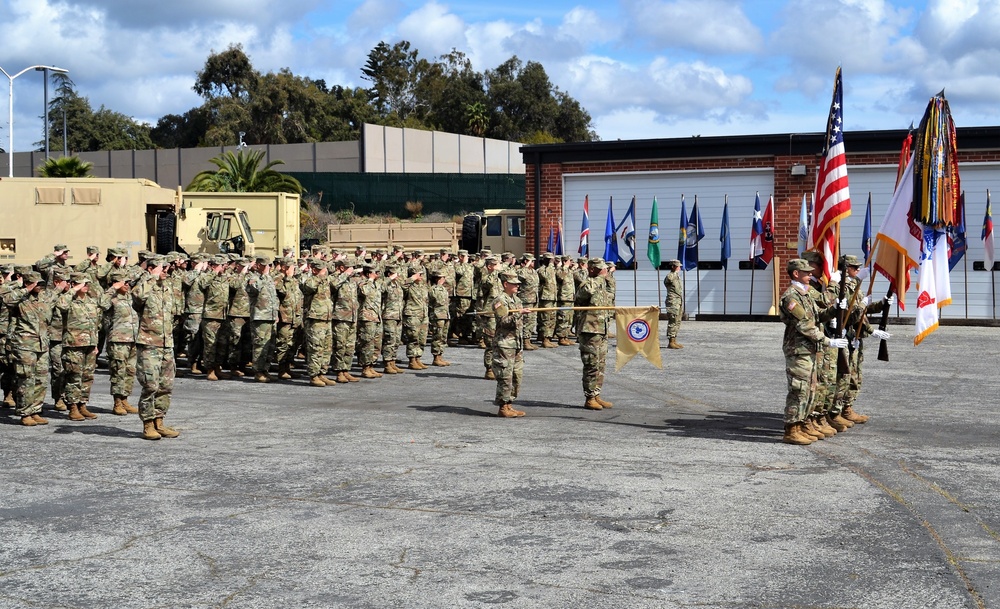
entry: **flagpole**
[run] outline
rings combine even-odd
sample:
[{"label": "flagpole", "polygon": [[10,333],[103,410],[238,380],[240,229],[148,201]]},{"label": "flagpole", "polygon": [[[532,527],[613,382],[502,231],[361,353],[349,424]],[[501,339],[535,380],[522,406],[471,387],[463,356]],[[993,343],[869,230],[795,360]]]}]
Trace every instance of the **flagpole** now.
[{"label": "flagpole", "polygon": [[633,306],[637,306],[637,293],[638,271],[638,265],[637,256],[633,255],[633,291],[634,299]]},{"label": "flagpole", "polygon": [[[723,302],[723,314],[726,315],[727,299],[727,291],[728,269],[728,258],[727,258],[724,265],[724,279]],[[725,214],[728,219],[728,194],[724,194],[724,206]]]},{"label": "flagpole", "polygon": [[751,257],[751,282],[750,289],[749,310],[749,314],[752,315],[753,300],[754,284],[755,271],[756,265],[756,261]]}]

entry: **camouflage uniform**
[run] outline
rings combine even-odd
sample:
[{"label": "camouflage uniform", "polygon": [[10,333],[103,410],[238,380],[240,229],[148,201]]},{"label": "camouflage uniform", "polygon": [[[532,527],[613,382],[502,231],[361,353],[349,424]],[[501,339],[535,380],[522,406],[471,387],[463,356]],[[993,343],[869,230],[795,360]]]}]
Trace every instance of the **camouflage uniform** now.
[{"label": "camouflage uniform", "polygon": [[781,320],[785,325],[783,340],[783,351],[786,361],[786,376],[788,383],[784,419],[786,425],[804,422],[812,410],[817,377],[817,353],[822,350],[827,339],[817,324],[820,312],[807,287],[793,282],[780,298],[779,315]]},{"label": "camouflage uniform", "polygon": [[446,285],[438,285],[436,283],[429,288],[428,299],[431,340],[431,352],[435,356],[435,360],[444,354],[448,339],[450,312],[450,297]]},{"label": "camouflage uniform", "polygon": [[520,311],[523,305],[518,297],[501,291],[489,305],[492,315],[496,333],[490,347],[492,354],[491,360],[492,370],[497,382],[494,404],[500,406],[509,405],[517,398],[523,375],[523,316]]},{"label": "camouflage uniform", "polygon": [[359,304],[357,340],[358,363],[363,368],[373,367],[378,361],[381,351],[383,327],[382,322],[382,292],[381,279],[373,279],[365,276],[358,287]]},{"label": "camouflage uniform", "polygon": [[[332,354],[332,324],[333,308],[330,276],[309,275],[300,285],[304,298],[303,306],[304,316],[304,339],[307,374],[311,379],[325,375],[328,369]],[[326,268],[322,260],[311,263],[312,268]]]},{"label": "camouflage uniform", "polygon": [[184,315],[180,343],[175,347],[178,352],[182,351],[186,353],[188,363],[193,369],[201,357],[204,346],[200,331],[205,300],[205,292],[195,286],[202,275],[201,271],[192,269],[183,272],[182,283],[185,291],[184,300]]},{"label": "camouflage uniform", "polygon": [[252,342],[247,324],[251,316],[250,296],[246,289],[249,278],[249,270],[246,274],[237,269],[229,278],[230,300],[225,329],[229,349],[227,361],[230,368],[239,374],[246,363],[250,360],[252,353]]},{"label": "camouflage uniform", "polygon": [[[583,367],[582,376],[583,391],[586,398],[595,398],[600,395],[604,380],[608,347],[609,311],[578,311],[575,316],[576,330]],[[612,305],[605,276],[596,275],[590,277],[583,283],[575,296],[574,306],[603,307]],[[599,271],[604,266],[604,262],[593,262],[591,267]]]},{"label": "camouflage uniform", "polygon": [[677,335],[682,318],[684,306],[684,294],[682,274],[679,269],[675,268],[664,277],[663,283],[666,290],[665,308],[668,324],[666,334],[668,340],[676,342]]},{"label": "camouflage uniform", "polygon": [[861,287],[861,282],[856,278],[847,278],[846,298],[855,303],[847,317],[847,333],[846,337],[852,344],[849,359],[849,369],[848,373],[839,377],[837,383],[835,400],[830,413],[835,416],[852,408],[859,392],[863,380],[862,369],[865,339],[871,335],[874,329],[869,320],[868,315],[881,313],[887,305],[885,300],[880,300],[863,306],[861,294],[854,300],[854,295]]},{"label": "camouflage uniform", "polygon": [[[504,292],[499,278],[499,274],[497,270],[486,272],[480,285],[480,300],[482,307],[477,309],[482,310],[491,305],[499,295]],[[483,359],[484,367],[487,371],[492,370],[492,361],[493,353],[492,344],[496,331],[496,320],[494,316],[484,315],[481,321],[483,339],[486,346]]]},{"label": "camouflage uniform", "polygon": [[[65,327],[62,339],[62,354],[64,374],[64,394],[67,403],[79,405],[89,403],[96,367],[98,335],[103,311],[110,308],[110,297],[95,296],[84,293],[67,291],[58,298],[55,305],[65,319]],[[89,281],[85,275],[81,274],[73,280]]]},{"label": "camouflage uniform", "polygon": [[351,367],[356,345],[359,302],[358,295],[358,286],[350,274],[344,272],[334,277],[332,281],[334,300],[332,325],[333,343],[333,351],[331,361],[331,369],[339,374],[348,373]]},{"label": "camouflage uniform", "polygon": [[385,363],[395,362],[397,355],[398,349],[402,342],[402,315],[404,300],[404,294],[400,278],[390,279],[387,275],[382,282],[382,308],[381,313],[383,329],[381,354]]},{"label": "camouflage uniform", "polygon": [[[267,375],[271,363],[274,358],[275,344],[275,327],[278,317],[279,301],[274,281],[270,275],[254,270],[249,273],[245,288],[250,298],[252,349],[253,369],[256,375]],[[270,264],[270,260],[259,259],[258,264]]]},{"label": "camouflage uniform", "polygon": [[[543,308],[551,308],[556,306],[558,295],[558,287],[556,273],[552,255],[547,253],[542,258],[548,260],[548,264],[544,263],[537,269],[539,286],[538,307]],[[556,334],[556,311],[540,311],[537,316],[538,336],[540,341],[552,341]]]},{"label": "camouflage uniform", "polygon": [[[204,293],[204,302],[201,331],[203,344],[202,358],[206,371],[218,370],[226,360],[228,347],[223,330],[229,304],[229,285],[228,278],[214,270],[200,276],[194,286]],[[218,258],[212,262],[216,264],[221,262]]]},{"label": "camouflage uniform", "polygon": [[298,278],[294,275],[288,276],[282,274],[275,284],[276,291],[280,299],[278,313],[278,323],[276,331],[276,359],[279,365],[287,374],[293,364],[295,356],[302,343],[303,313],[303,298]]},{"label": "camouflage uniform", "polygon": [[[63,336],[65,332],[65,312],[54,310],[49,328],[50,332],[49,341],[49,371],[51,395],[57,409],[66,409],[63,405],[65,401],[65,371],[62,358]],[[69,279],[69,273],[61,268],[56,269],[54,265],[49,267],[51,283],[47,284],[46,289],[51,292],[49,299],[54,305],[60,294],[54,287],[55,281],[64,281]]]},{"label": "camouflage uniform", "polygon": [[428,290],[427,285],[422,279],[407,279],[403,284],[404,302],[402,314],[402,339],[406,347],[406,356],[412,360],[421,358],[427,341],[428,329]]},{"label": "camouflage uniform", "polygon": [[453,266],[455,273],[455,295],[453,300],[451,313],[453,333],[465,342],[471,341],[473,335],[472,324],[472,316],[467,314],[472,306],[475,285],[474,268],[470,263],[458,260]]},{"label": "camouflage uniform", "polygon": [[138,330],[138,316],[132,305],[131,295],[127,293],[123,294],[110,287],[106,293],[111,303],[107,311],[110,322],[107,334],[107,352],[111,395],[123,399],[129,397],[133,390],[136,376],[137,354],[135,342]]},{"label": "camouflage uniform", "polygon": [[[556,270],[557,292],[557,307],[571,307],[574,302],[576,289],[573,270],[570,266],[570,257],[563,257],[563,265]],[[557,311],[555,335],[563,346],[567,344],[571,331],[573,312],[568,310]]]},{"label": "camouflage uniform", "polygon": [[131,291],[134,306],[139,316],[139,324],[136,338],[138,363],[136,376],[141,388],[139,415],[143,422],[162,418],[168,413],[175,374],[175,366],[173,348],[173,314],[178,305],[174,302],[174,292],[170,285],[162,279],[158,280],[152,275],[146,275]]},{"label": "camouflage uniform", "polygon": [[[516,274],[521,283],[518,289],[518,297],[525,307],[534,307],[538,306],[539,284],[538,273],[534,268],[527,266],[527,261],[534,259],[532,255],[526,253],[523,259],[524,263],[517,267]],[[527,346],[535,334],[537,327],[538,313],[533,311],[524,315],[523,324],[523,344]]]},{"label": "camouflage uniform", "polygon": [[[23,418],[40,414],[49,374],[49,348],[50,328],[55,300],[58,295],[54,292],[43,290],[36,295],[21,287],[16,285],[3,293],[3,303],[10,311],[10,322],[8,333],[9,358],[16,374],[15,398],[17,414]],[[41,277],[32,271],[22,277],[25,284],[41,281]]]}]

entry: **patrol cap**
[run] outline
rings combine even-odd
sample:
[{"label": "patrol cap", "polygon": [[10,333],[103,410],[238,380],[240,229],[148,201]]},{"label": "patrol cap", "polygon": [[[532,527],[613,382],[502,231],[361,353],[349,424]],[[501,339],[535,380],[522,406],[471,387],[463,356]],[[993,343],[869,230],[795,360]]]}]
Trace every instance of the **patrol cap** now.
[{"label": "patrol cap", "polygon": [[599,270],[607,267],[607,265],[603,259],[599,258],[592,258],[588,260],[588,265],[590,268],[594,268]]},{"label": "patrol cap", "polygon": [[563,255],[562,257],[561,255],[561,260],[565,262],[570,262],[572,261],[572,257],[569,255]]},{"label": "patrol cap", "polygon": [[397,252],[401,252],[405,251],[405,250],[404,246],[397,244],[396,244],[392,246],[392,250],[394,253]]},{"label": "patrol cap", "polygon": [[681,266],[681,261],[678,259],[671,259],[667,263],[669,267]]},{"label": "patrol cap", "polygon": [[70,273],[66,271],[62,270],[55,270],[52,275],[53,281],[68,281],[70,278]]},{"label": "patrol cap", "polygon": [[512,252],[506,251],[501,253],[501,258],[504,259],[510,258],[514,258],[514,254]]},{"label": "patrol cap", "polygon": [[153,255],[146,259],[147,267],[160,267],[164,266],[168,263],[166,256],[158,255]]},{"label": "patrol cap", "polygon": [[416,249],[412,251],[412,254],[415,256],[422,256],[424,253],[425,252],[421,249]]},{"label": "patrol cap", "polygon": [[376,249],[372,251],[373,255],[376,255],[382,256],[386,255],[386,251],[383,249]]},{"label": "patrol cap", "polygon": [[209,260],[210,264],[215,265],[219,265],[219,266],[227,264],[229,258],[223,254],[219,254],[214,256]]},{"label": "patrol cap", "polygon": [[89,283],[90,279],[88,275],[83,273],[75,272],[70,275],[70,279],[71,283],[76,284],[84,284]]},{"label": "patrol cap", "polygon": [[501,281],[505,283],[516,284],[520,284],[521,282],[517,275],[513,273],[501,273],[500,276]]},{"label": "patrol cap", "polygon": [[397,274],[397,270],[395,267],[389,266],[384,269],[383,274],[387,277],[393,274]]},{"label": "patrol cap", "polygon": [[469,254],[468,250],[464,249],[460,249],[457,251],[457,255],[461,256],[463,255],[468,256]]},{"label": "patrol cap", "polygon": [[310,254],[310,250],[302,249],[299,253],[299,257],[303,258],[307,258]]},{"label": "patrol cap", "polygon": [[311,246],[311,252],[316,253],[322,251],[323,247],[319,244],[315,244]]},{"label": "patrol cap", "polygon": [[114,257],[127,257],[127,250],[124,248],[113,248],[108,251]]},{"label": "patrol cap", "polygon": [[799,258],[795,259],[791,259],[787,264],[787,272],[798,271],[811,271],[812,269],[811,263],[807,260],[803,258]]},{"label": "patrol cap", "polygon": [[806,251],[801,254],[800,259],[806,260],[808,262],[816,264],[822,264],[822,256],[818,252],[814,251]]},{"label": "patrol cap", "polygon": [[861,267],[862,263],[857,256],[848,254],[848,255],[843,256],[844,264],[849,267]]},{"label": "patrol cap", "polygon": [[31,270],[21,274],[22,276],[23,284],[26,285],[33,283],[40,283],[42,280],[41,276],[38,272]]},{"label": "patrol cap", "polygon": [[33,271],[32,265],[13,265],[14,272],[23,277],[28,273]]},{"label": "patrol cap", "polygon": [[578,257],[576,261],[576,262],[580,264],[584,264],[587,263],[588,259],[587,257]]},{"label": "patrol cap", "polygon": [[527,252],[522,254],[521,259],[526,261],[529,260],[534,260],[535,258],[533,254]]},{"label": "patrol cap", "polygon": [[99,254],[100,250],[98,246],[94,246],[92,245],[86,247],[86,251],[88,255],[97,254]]},{"label": "patrol cap", "polygon": [[0,274],[12,274],[14,271],[14,264],[4,264],[0,266]]},{"label": "patrol cap", "polygon": [[555,255],[551,252],[546,252],[541,255],[542,258],[547,259],[554,259]]},{"label": "patrol cap", "polygon": [[440,279],[445,277],[443,274],[438,271],[431,271],[428,275],[428,279],[431,281],[436,281]]},{"label": "patrol cap", "polygon": [[328,268],[326,262],[322,260],[313,258],[315,259],[310,259],[309,264],[310,268],[317,270],[320,270]]},{"label": "patrol cap", "polygon": [[255,262],[260,265],[265,266],[272,264],[272,260],[270,256],[261,254],[255,257]]},{"label": "patrol cap", "polygon": [[497,264],[499,261],[495,256],[489,255],[484,260],[486,264]]},{"label": "patrol cap", "polygon": [[439,255],[449,254],[453,253],[451,249],[447,248],[440,248],[439,253]]},{"label": "patrol cap", "polygon": [[479,252],[480,257],[481,256],[487,256],[492,254],[492,253],[491,249],[487,248],[482,248]]},{"label": "patrol cap", "polygon": [[68,253],[69,249],[68,245],[62,244],[57,244],[53,246],[53,251],[64,251]]}]

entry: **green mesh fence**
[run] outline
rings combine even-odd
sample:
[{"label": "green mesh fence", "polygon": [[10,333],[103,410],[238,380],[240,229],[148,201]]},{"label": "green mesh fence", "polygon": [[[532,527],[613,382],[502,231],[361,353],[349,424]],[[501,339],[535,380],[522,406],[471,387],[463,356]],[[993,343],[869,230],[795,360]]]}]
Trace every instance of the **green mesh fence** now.
[{"label": "green mesh fence", "polygon": [[382,174],[334,173],[309,173],[287,172],[301,182],[305,190],[304,197],[322,193],[321,206],[328,210],[352,209],[356,215],[390,214],[399,217],[406,217],[410,215],[405,206],[408,201],[421,202],[423,215],[436,212],[451,215],[494,208],[525,208],[525,176],[521,174],[416,174],[390,173]]}]

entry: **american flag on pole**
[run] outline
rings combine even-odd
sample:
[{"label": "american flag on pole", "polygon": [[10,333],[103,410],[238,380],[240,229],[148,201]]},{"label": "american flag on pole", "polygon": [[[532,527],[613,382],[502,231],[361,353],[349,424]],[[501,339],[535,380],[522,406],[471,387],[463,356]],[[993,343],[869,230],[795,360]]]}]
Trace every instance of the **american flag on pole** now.
[{"label": "american flag on pole", "polygon": [[837,67],[833,95],[826,133],[826,138],[815,189],[813,222],[810,233],[810,249],[818,251],[824,260],[823,268],[824,280],[828,280],[836,266],[838,254],[837,234],[839,222],[850,215],[851,209],[845,148],[843,138],[843,97],[841,68]]}]

